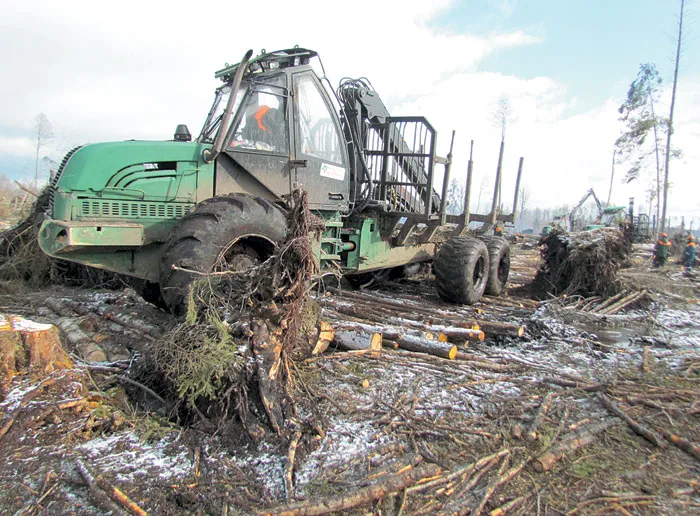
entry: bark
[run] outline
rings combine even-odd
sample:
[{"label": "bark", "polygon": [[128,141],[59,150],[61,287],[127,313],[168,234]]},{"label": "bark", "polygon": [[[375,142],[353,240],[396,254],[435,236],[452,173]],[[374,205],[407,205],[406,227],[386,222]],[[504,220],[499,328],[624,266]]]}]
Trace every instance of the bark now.
[{"label": "bark", "polygon": [[455,345],[448,343],[436,341],[432,341],[418,337],[407,335],[397,340],[398,347],[416,352],[424,353],[452,360],[457,356],[457,348]]},{"label": "bark", "polygon": [[485,335],[483,331],[479,330],[463,328],[446,328],[439,331],[438,340],[442,342],[450,342],[458,344],[466,343],[464,341],[484,341]]},{"label": "bark", "polygon": [[73,363],[61,345],[57,329],[52,325],[39,323],[17,316],[5,316],[0,313],[0,375],[9,378],[18,372],[26,370],[44,375],[60,369],[67,369],[73,367]]},{"label": "bark", "polygon": [[354,508],[368,504],[373,501],[398,492],[415,484],[424,478],[434,477],[440,473],[440,468],[433,464],[427,464],[387,478],[382,478],[381,481],[367,487],[345,494],[332,497],[327,497],[321,500],[310,500],[288,504],[272,508],[259,514],[263,515],[290,516],[305,516],[322,515]]},{"label": "bark", "polygon": [[377,333],[350,331],[336,331],[334,342],[341,348],[347,350],[364,350],[369,349],[379,353],[382,348],[382,333]]}]

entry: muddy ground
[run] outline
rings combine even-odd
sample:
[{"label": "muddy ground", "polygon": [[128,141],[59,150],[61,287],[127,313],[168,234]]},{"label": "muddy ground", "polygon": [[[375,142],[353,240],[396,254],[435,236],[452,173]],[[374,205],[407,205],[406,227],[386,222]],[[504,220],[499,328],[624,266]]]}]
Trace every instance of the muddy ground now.
[{"label": "muddy ground", "polygon": [[[303,417],[313,415],[317,425],[298,446],[291,486],[284,481],[289,466],[286,443],[253,444],[242,430],[213,433],[203,422],[187,429],[172,421],[157,398],[123,380],[123,370],[138,362],[138,353],[178,323],[172,316],[141,300],[131,290],[106,291],[59,287],[32,292],[17,284],[2,285],[0,310],[70,330],[71,321],[106,352],[108,361],[90,369],[83,365],[41,377],[20,374],[4,387],[0,396],[0,450],[0,510],[6,514],[88,514],[127,513],[99,494],[116,487],[143,511],[154,514],[276,514],[287,500],[328,501],[365,493],[411,471],[424,472],[409,486],[338,514],[700,514],[700,332],[699,283],[674,264],[656,271],[648,268],[649,248],[638,248],[631,268],[620,273],[628,291],[647,290],[644,296],[613,316],[592,312],[601,301],[562,297],[538,303],[525,297],[539,260],[536,250],[515,250],[508,295],[497,299],[487,298],[473,307],[454,307],[441,302],[426,278],[398,280],[362,293],[364,299],[318,291],[323,317],[338,328],[402,329],[441,324],[443,318],[500,322],[527,328],[523,337],[486,333],[486,340],[460,344],[461,357],[450,360],[385,346],[379,356],[331,350],[294,367],[294,390]],[[98,478],[101,490],[88,485],[80,468]],[[379,307],[350,315],[347,308]]]}]

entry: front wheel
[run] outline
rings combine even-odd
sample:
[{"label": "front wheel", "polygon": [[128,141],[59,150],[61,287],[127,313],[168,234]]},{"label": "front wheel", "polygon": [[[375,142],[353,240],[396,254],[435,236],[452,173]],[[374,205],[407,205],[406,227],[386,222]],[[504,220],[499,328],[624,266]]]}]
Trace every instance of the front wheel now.
[{"label": "front wheel", "polygon": [[206,200],[197,205],[193,211],[181,220],[161,253],[160,287],[163,300],[170,310],[178,314],[184,311],[189,286],[196,276],[188,270],[206,273],[216,271],[233,270],[242,271],[266,259],[273,254],[276,246],[284,240],[287,230],[286,213],[270,201],[241,194],[231,194]]},{"label": "front wheel", "polygon": [[479,300],[483,294],[487,284],[489,268],[489,255],[485,244],[479,240],[471,237],[454,237],[443,244],[436,256],[433,263],[433,268],[438,293],[442,299],[450,302],[462,304],[472,304]]}]

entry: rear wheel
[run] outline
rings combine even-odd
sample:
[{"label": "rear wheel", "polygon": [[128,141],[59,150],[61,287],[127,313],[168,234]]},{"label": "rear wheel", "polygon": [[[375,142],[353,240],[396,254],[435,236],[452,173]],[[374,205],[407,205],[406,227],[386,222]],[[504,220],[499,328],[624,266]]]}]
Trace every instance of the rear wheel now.
[{"label": "rear wheel", "polygon": [[479,300],[483,294],[487,283],[489,268],[489,256],[485,244],[479,240],[471,237],[454,237],[443,244],[436,256],[433,263],[433,271],[435,275],[438,293],[442,299],[451,302],[463,304],[472,304]]},{"label": "rear wheel", "polygon": [[498,296],[503,293],[509,275],[510,267],[510,246],[508,242],[501,237],[492,236],[494,237],[482,237],[481,239],[487,247],[489,258],[489,270],[485,293],[489,295]]},{"label": "rear wheel", "polygon": [[170,310],[182,314],[189,286],[195,277],[189,270],[207,273],[215,271],[232,270],[242,271],[266,259],[273,254],[275,247],[286,237],[286,214],[281,208],[266,200],[242,194],[232,194],[206,200],[196,206],[193,212],[182,219],[170,239],[165,245],[161,254],[160,287],[163,300]]}]

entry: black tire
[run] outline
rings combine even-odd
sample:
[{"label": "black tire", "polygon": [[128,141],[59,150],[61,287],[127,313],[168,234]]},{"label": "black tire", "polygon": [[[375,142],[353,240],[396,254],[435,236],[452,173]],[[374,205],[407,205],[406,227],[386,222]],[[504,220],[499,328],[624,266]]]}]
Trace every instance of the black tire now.
[{"label": "black tire", "polygon": [[443,244],[436,256],[433,263],[433,270],[436,280],[437,291],[441,298],[450,302],[462,304],[472,304],[479,300],[484,292],[488,278],[489,264],[489,257],[487,249],[484,243],[476,238],[468,237],[454,237]]},{"label": "black tire", "polygon": [[161,252],[160,287],[163,300],[173,313],[182,313],[189,285],[194,278],[193,274],[180,270],[173,270],[172,265],[202,272],[209,272],[217,270],[241,270],[266,259],[273,254],[276,246],[284,240],[287,230],[287,220],[285,212],[272,202],[242,194],[231,194],[205,200],[197,205],[193,211],[182,219]]},{"label": "black tire", "polygon": [[481,238],[487,248],[489,255],[489,273],[485,291],[487,295],[498,296],[502,294],[508,279],[510,268],[510,245],[504,238],[495,236],[487,236]]}]

